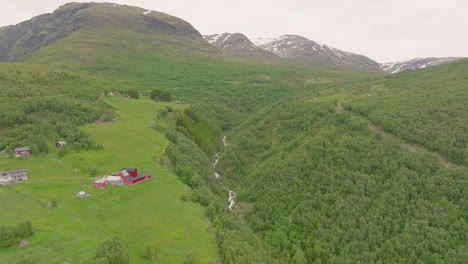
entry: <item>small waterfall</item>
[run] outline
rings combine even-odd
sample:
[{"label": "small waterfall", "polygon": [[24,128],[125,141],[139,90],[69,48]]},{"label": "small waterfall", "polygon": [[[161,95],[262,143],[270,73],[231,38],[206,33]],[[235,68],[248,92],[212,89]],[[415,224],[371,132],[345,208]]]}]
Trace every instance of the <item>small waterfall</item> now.
[{"label": "small waterfall", "polygon": [[[224,189],[229,191],[229,196],[228,200],[229,204],[228,207],[231,211],[235,204],[236,193],[232,190],[231,190],[224,185],[221,180],[221,175],[217,172],[215,170],[214,175],[218,181],[223,187]],[[215,154],[213,160],[213,166],[216,167],[220,157],[221,152],[219,152]],[[227,146],[226,140],[226,136],[224,136],[222,140],[224,146]]]},{"label": "small waterfall", "polygon": [[216,153],[214,157],[214,161],[213,166],[216,166],[219,160],[219,157],[220,153],[218,153],[220,152]]},{"label": "small waterfall", "polygon": [[229,206],[228,206],[231,211],[233,207],[234,207],[235,203],[236,193],[234,191],[230,190],[229,193],[229,197],[228,202],[229,200]]}]

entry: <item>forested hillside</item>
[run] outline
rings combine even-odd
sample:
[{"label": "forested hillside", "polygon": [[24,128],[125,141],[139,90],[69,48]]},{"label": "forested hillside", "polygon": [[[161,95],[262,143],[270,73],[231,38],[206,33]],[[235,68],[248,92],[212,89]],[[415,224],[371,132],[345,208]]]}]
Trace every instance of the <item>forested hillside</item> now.
[{"label": "forested hillside", "polygon": [[98,81],[70,73],[57,70],[45,70],[40,67],[19,65],[0,64],[0,138],[0,151],[5,151],[8,155],[14,147],[23,146],[30,146],[33,153],[49,152],[45,142],[64,139],[71,143],[75,143],[76,147],[88,149],[99,147],[84,131],[78,130],[78,126],[95,121],[109,108],[100,98],[102,93]]},{"label": "forested hillside", "polygon": [[368,90],[373,95],[348,101],[344,104],[344,108],[364,116],[382,127],[387,131],[401,137],[407,142],[420,144],[432,151],[438,152],[450,160],[458,164],[468,165],[468,116],[467,112],[468,88],[468,59],[454,63],[415,71],[407,71],[384,78],[378,85],[374,83],[362,83],[361,86],[378,87],[376,91]]},{"label": "forested hillside", "polygon": [[434,158],[409,152],[397,144],[369,130],[365,122],[350,118],[349,114],[336,113],[335,104],[314,102],[281,104],[266,109],[238,128],[234,130],[220,162],[224,181],[239,193],[239,211],[251,207],[244,216],[248,224],[267,246],[272,257],[278,263],[461,263],[468,257],[464,233],[466,222],[465,209],[467,174],[465,169],[447,169],[439,164]]},{"label": "forested hillside", "polygon": [[[152,89],[161,89],[171,91],[172,98],[195,104],[194,108],[223,130],[231,129],[248,115],[260,109],[265,105],[282,99],[316,92],[318,88],[328,84],[345,80],[375,77],[376,73],[340,69],[324,66],[314,66],[302,67],[290,65],[267,65],[224,61],[192,46],[193,40],[187,42],[182,38],[143,35],[139,33],[117,29],[113,31],[78,30],[68,37],[29,55],[21,59],[22,62],[64,68],[74,72],[84,72],[101,80],[108,91],[123,92],[134,89],[149,93]],[[148,43],[148,37],[160,44],[156,46]],[[123,37],[126,41],[115,41]]]}]

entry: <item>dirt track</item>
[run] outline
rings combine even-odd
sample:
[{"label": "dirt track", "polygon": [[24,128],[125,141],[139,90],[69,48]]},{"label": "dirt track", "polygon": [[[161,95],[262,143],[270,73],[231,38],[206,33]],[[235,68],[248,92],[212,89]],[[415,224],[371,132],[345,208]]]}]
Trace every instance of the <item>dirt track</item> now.
[{"label": "dirt track", "polygon": [[419,153],[431,153],[436,156],[439,162],[443,165],[447,167],[453,167],[460,166],[451,162],[446,158],[439,153],[435,152],[431,152],[424,147],[420,145],[411,143],[407,143],[401,138],[387,132],[380,126],[361,116],[349,111],[347,111],[342,107],[342,103],[346,100],[338,101],[336,108],[337,112],[342,113],[346,112],[350,114],[352,119],[353,118],[359,119],[367,122],[369,129],[378,133],[387,138],[395,141],[399,143],[403,147]]}]

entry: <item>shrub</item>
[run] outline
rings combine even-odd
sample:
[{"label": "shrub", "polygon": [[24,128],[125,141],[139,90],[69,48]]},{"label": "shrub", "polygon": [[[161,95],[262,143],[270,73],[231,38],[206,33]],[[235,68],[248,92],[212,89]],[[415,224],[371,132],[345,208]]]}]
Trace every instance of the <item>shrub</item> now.
[{"label": "shrub", "polygon": [[126,264],[130,263],[129,255],[122,239],[117,236],[115,236],[110,239],[106,240],[104,243],[99,246],[96,258],[100,261],[103,259],[106,259],[108,264]]}]

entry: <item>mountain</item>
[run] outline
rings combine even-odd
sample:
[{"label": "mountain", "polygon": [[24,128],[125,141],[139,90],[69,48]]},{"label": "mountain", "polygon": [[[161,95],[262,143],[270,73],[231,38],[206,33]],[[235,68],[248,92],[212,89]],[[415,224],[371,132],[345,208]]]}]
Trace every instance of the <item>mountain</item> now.
[{"label": "mountain", "polygon": [[204,35],[203,37],[211,44],[226,53],[226,54],[253,59],[275,58],[276,55],[268,51],[263,50],[257,46],[248,38],[244,35],[240,33],[221,33],[223,34]]},{"label": "mountain", "polygon": [[261,46],[265,44],[267,44],[275,40],[277,38],[269,37],[253,37],[255,38],[250,38],[253,43],[257,46]]},{"label": "mountain", "polygon": [[[284,35],[267,43],[259,46],[262,49],[274,53],[280,57],[317,64],[328,64],[343,67],[348,67],[359,68],[369,70],[379,70],[379,64],[376,62],[364,56],[341,50],[313,41],[301,36],[295,35]],[[258,43],[261,43],[268,39],[263,39]]]},{"label": "mountain", "polygon": [[[43,47],[48,46],[62,39],[69,37],[73,33],[82,30],[87,30],[109,35],[113,33],[115,37],[120,38],[116,35],[125,31],[136,33],[143,35],[149,35],[175,39],[180,43],[182,42],[179,38],[184,37],[190,41],[202,39],[201,34],[188,23],[180,19],[166,14],[137,7],[105,3],[69,3],[60,7],[52,13],[40,15],[16,25],[8,26],[0,28],[0,61],[14,61]],[[156,41],[152,40],[156,44],[160,44],[161,40]],[[198,42],[203,45],[201,41]]]},{"label": "mountain", "polygon": [[414,69],[418,69],[454,62],[463,58],[458,57],[450,57],[440,58],[431,57],[427,58],[417,58],[409,60],[397,62],[381,63],[380,67],[383,71],[391,73],[397,73],[406,70]]}]

